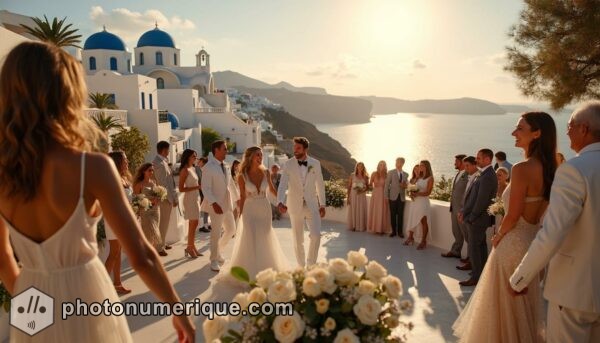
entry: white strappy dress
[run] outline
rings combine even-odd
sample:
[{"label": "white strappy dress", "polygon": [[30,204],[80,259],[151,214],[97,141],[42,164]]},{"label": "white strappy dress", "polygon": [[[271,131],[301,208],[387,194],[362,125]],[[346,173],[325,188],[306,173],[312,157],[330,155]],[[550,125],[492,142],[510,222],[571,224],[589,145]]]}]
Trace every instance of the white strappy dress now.
[{"label": "white strappy dress", "polygon": [[83,196],[85,168],[85,154],[82,154],[79,202],[71,216],[58,231],[41,243],[37,243],[20,232],[2,217],[9,230],[10,239],[17,257],[22,265],[22,269],[15,283],[15,295],[33,286],[54,298],[54,324],[31,336],[11,326],[10,342],[129,342],[132,340],[126,317],[122,316],[72,316],[65,320],[61,319],[61,303],[66,302],[75,303],[77,299],[89,304],[93,302],[101,303],[107,298],[112,304],[120,301],[103,264],[98,257],[98,248],[96,240],[96,226],[101,216],[91,217],[87,213]]}]

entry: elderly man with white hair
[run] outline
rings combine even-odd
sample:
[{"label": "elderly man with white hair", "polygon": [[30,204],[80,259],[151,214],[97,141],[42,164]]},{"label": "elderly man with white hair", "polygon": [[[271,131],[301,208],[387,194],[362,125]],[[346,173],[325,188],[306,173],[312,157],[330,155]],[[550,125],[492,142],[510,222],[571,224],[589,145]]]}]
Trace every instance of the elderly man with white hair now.
[{"label": "elderly man with white hair", "polygon": [[526,285],[549,263],[544,290],[544,296],[548,301],[547,342],[600,342],[600,101],[585,104],[573,113],[568,124],[568,134],[572,148],[578,155],[563,164],[557,169],[551,191],[550,200],[543,224],[535,239],[531,244],[528,251],[510,279],[511,287],[517,292],[526,292]]}]

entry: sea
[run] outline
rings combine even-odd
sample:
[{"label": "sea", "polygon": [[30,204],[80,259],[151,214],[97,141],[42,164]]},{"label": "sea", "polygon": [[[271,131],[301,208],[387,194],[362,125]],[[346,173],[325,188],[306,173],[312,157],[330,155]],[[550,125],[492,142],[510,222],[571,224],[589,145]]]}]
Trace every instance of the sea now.
[{"label": "sea", "polygon": [[[317,128],[341,143],[357,161],[364,162],[369,173],[374,172],[380,159],[386,161],[388,170],[394,168],[396,157],[406,158],[405,170],[410,173],[414,165],[425,159],[431,161],[434,177],[454,177],[456,172],[454,168],[454,156],[458,154],[475,155],[480,148],[488,148],[494,151],[505,151],[509,162],[514,163],[524,160],[522,150],[514,146],[514,138],[511,134],[520,118],[521,113],[512,113],[496,115],[432,114],[414,113],[399,113],[373,116],[369,123],[355,124],[318,124]],[[552,113],[557,127],[558,151],[563,153],[568,160],[576,154],[569,147],[569,140],[566,134],[570,112]]]}]

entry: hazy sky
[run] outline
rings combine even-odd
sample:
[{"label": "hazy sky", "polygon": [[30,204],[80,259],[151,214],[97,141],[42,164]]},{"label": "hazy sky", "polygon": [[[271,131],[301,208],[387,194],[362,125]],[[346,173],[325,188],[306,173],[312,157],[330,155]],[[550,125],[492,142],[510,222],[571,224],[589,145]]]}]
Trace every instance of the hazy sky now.
[{"label": "hazy sky", "polygon": [[505,47],[509,42],[507,34],[511,25],[516,23],[523,3],[516,0],[419,0],[304,0],[300,1],[282,0],[247,0],[95,1],[1,0],[0,8],[30,16],[68,17],[86,38],[106,25],[108,31],[118,34],[132,51],[140,35],[153,27],[156,19],[160,28],[170,33],[182,52],[182,65],[194,65],[197,52],[203,45],[211,55],[212,71],[231,70],[271,83],[286,81],[298,86],[317,86],[326,88],[331,94],[389,96],[407,99],[477,97],[499,102],[522,102],[531,100],[521,96],[511,75],[503,70]]}]

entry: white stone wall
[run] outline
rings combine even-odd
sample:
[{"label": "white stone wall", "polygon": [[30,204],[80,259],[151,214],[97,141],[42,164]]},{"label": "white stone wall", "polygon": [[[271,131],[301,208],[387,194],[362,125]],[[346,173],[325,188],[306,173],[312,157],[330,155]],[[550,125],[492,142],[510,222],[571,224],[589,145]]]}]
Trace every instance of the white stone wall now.
[{"label": "white stone wall", "polygon": [[194,110],[194,104],[198,105],[199,102],[198,91],[191,89],[158,89],[158,95],[161,105],[160,110],[167,110],[177,115],[179,119],[181,128],[190,128],[197,127],[197,122],[193,114]]},{"label": "white stone wall", "polygon": [[142,109],[141,93],[144,92],[145,104],[145,109],[150,109],[150,95],[152,95],[152,109],[159,109],[159,99],[156,87],[156,83],[155,79],[141,75],[136,74],[122,75],[112,71],[104,70],[85,76],[87,86],[89,92],[98,92],[102,93],[115,94],[115,102],[119,109],[124,109],[130,111]]},{"label": "white stone wall", "polygon": [[[130,74],[131,70],[127,68],[128,66],[127,61],[129,61],[130,67],[134,66],[131,52],[117,50],[97,49],[92,49],[90,50],[82,50],[81,52],[82,64],[87,74],[92,74],[102,70],[110,70],[110,58],[113,57],[117,59],[117,69],[116,71],[122,74]],[[96,70],[90,70],[90,57],[94,57],[96,60]]]}]

